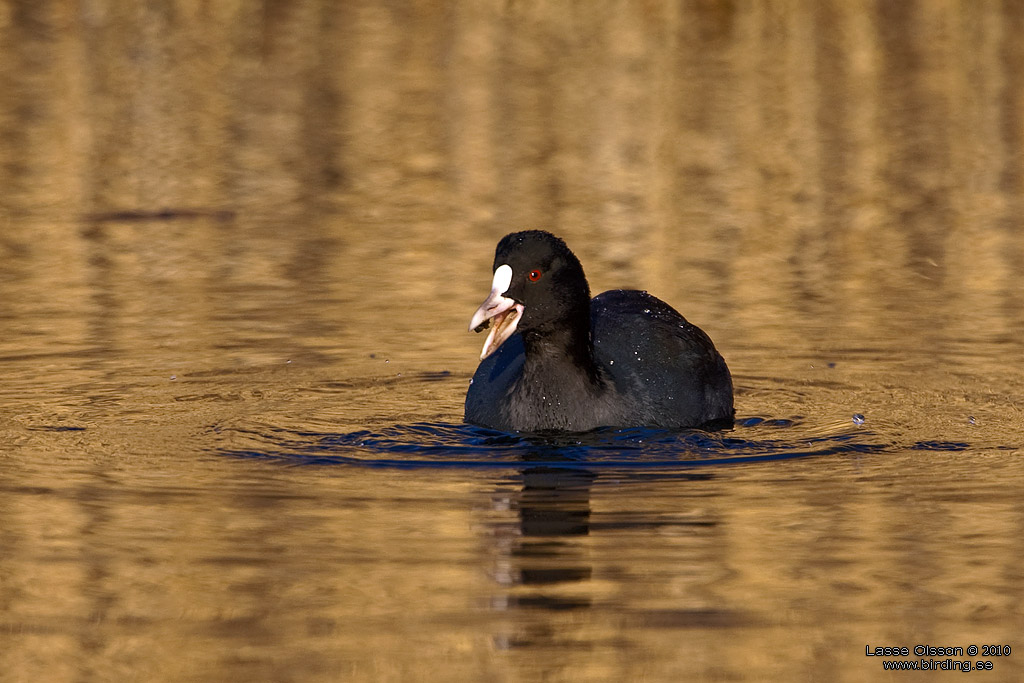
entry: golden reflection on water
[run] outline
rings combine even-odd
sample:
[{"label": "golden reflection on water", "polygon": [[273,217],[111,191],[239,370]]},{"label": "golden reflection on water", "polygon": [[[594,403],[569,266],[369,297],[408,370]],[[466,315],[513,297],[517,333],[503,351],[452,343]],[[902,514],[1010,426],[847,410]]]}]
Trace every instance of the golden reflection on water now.
[{"label": "golden reflection on water", "polygon": [[[414,680],[790,680],[866,680],[882,670],[859,651],[865,645],[1022,644],[1022,410],[1024,102],[1024,11],[995,3],[590,3],[344,4],[188,3],[130,8],[112,3],[0,3],[0,459],[0,669],[9,680]],[[563,235],[583,260],[593,289],[644,287],[710,332],[735,373],[740,416],[805,417],[780,440],[839,434],[857,412],[885,451],[654,476],[614,473],[290,467],[222,452],[266,452],[283,433],[344,433],[425,422],[456,423],[481,340],[464,329],[487,285],[493,245],[505,231],[542,226]],[[997,661],[994,680],[1020,679],[1019,656]]]}]

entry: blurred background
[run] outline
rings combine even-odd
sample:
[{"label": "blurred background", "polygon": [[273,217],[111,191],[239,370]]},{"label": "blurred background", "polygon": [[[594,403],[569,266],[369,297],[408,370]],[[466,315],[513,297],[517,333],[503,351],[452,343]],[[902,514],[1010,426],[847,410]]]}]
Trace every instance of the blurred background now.
[{"label": "blurred background", "polygon": [[[447,330],[466,315],[448,316],[446,303],[485,288],[492,246],[503,233],[530,226],[564,234],[587,266],[596,291],[623,286],[647,288],[707,325],[736,325],[736,341],[785,329],[793,309],[826,317],[831,331],[925,322],[937,328],[980,314],[1008,332],[1021,318],[1022,294],[1015,282],[1024,261],[1020,232],[1024,94],[1018,36],[1024,16],[1015,3],[837,3],[619,2],[234,2],[120,3],[91,0],[79,3],[5,2],[0,10],[0,177],[3,256],[31,273],[34,285],[89,281],[106,271],[114,287],[153,287],[148,298],[154,327],[200,322],[234,264],[245,264],[235,284],[248,289],[286,287],[289,308],[312,296],[377,298],[394,296],[392,286],[417,288],[420,309]],[[88,308],[86,287],[61,293],[68,305]],[[324,325],[348,317],[343,300]],[[89,255],[102,250],[105,267]]]},{"label": "blurred background", "polygon": [[[1021,444],[1024,332],[1024,5],[1013,1],[483,1],[271,0],[145,2],[0,0],[0,479],[0,667],[6,680],[340,680],[406,680],[442,660],[447,680],[627,680],[639,665],[649,679],[748,680],[758,677],[841,681],[878,675],[859,647],[912,644],[917,637],[1021,643]],[[887,450],[885,457],[732,469],[682,481],[547,479],[519,472],[291,468],[223,454],[267,455],[326,435],[381,434],[389,458],[432,443],[463,447],[462,400],[483,340],[465,327],[489,286],[493,247],[507,231],[542,227],[563,236],[582,260],[594,292],[620,287],[648,289],[710,333],[734,372],[739,416],[784,420],[783,452],[823,436]],[[849,436],[852,415],[865,415],[868,431]],[[338,451],[371,458],[348,436]],[[562,522],[537,532],[536,515]]]}]

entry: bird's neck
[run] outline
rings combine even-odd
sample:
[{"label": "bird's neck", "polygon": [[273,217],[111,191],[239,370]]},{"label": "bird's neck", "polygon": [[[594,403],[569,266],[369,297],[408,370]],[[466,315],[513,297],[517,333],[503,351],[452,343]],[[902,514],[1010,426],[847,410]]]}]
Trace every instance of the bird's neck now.
[{"label": "bird's neck", "polygon": [[523,367],[510,408],[514,424],[521,424],[526,431],[539,431],[551,429],[570,431],[586,431],[602,425],[615,424],[617,419],[613,409],[614,388],[602,377],[594,362],[590,347],[589,333],[583,338],[568,339],[559,337],[564,331],[531,339],[529,335],[524,335],[525,354]]},{"label": "bird's neck", "polygon": [[585,325],[563,326],[547,331],[543,334],[524,334],[525,365],[524,372],[537,382],[550,385],[555,389],[560,382],[580,383],[600,389],[601,377],[594,360],[588,320]]}]

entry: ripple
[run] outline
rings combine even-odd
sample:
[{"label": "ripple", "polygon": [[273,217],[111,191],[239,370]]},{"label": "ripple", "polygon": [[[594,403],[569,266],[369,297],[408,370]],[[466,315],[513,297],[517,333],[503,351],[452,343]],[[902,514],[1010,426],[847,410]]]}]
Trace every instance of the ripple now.
[{"label": "ripple", "polygon": [[220,455],[280,460],[299,465],[346,465],[394,468],[508,468],[548,466],[593,469],[675,469],[717,465],[730,465],[842,454],[862,454],[882,452],[891,446],[877,441],[873,432],[843,427],[826,431],[808,428],[800,417],[776,418],[754,416],[738,419],[734,429],[717,432],[693,430],[674,431],[649,428],[605,428],[581,434],[525,434],[505,433],[462,423],[423,422],[342,433],[282,429],[265,425],[215,429],[223,435],[235,433],[259,444],[254,448],[219,450]]}]

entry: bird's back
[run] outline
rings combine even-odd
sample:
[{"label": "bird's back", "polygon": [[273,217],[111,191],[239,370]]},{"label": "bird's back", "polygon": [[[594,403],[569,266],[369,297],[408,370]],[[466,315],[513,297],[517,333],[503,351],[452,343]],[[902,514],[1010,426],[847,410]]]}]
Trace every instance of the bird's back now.
[{"label": "bird's back", "polygon": [[635,413],[630,420],[636,424],[672,428],[708,426],[715,427],[731,424],[734,414],[731,376],[724,360],[706,334],[658,298],[637,290],[610,290],[594,298],[591,304],[592,336],[595,362],[611,380],[622,399]]}]

